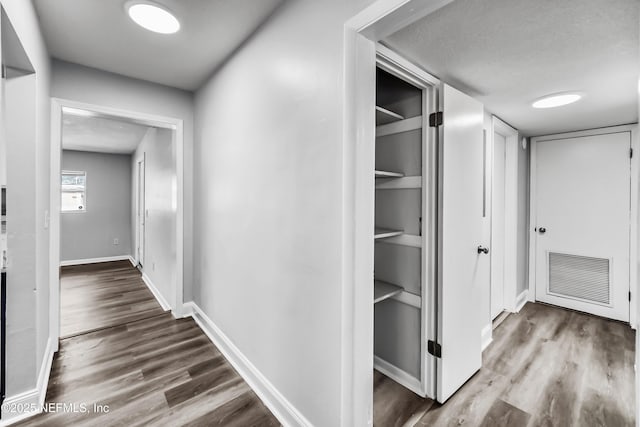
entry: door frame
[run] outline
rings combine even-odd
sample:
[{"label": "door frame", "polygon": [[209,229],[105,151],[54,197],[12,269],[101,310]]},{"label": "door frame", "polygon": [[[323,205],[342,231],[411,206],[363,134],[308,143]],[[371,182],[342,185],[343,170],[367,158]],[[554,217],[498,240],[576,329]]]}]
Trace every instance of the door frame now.
[{"label": "door frame", "polygon": [[[519,134],[517,130],[496,116],[492,114],[491,127],[491,157],[492,161],[491,186],[491,248],[495,247],[494,206],[494,199],[493,188],[495,173],[493,168],[495,155],[494,136],[497,133],[505,137],[505,171],[504,175],[505,185],[504,197],[505,201],[504,220],[505,224],[504,263],[503,309],[513,313],[519,311],[518,300],[526,301],[524,296],[520,298],[517,292],[518,277],[517,270],[518,226],[518,168]],[[492,257],[491,266],[491,281],[493,281],[495,267]],[[489,289],[493,289],[492,283]]]},{"label": "door frame", "polygon": [[373,304],[374,204],[375,186],[374,182],[375,134],[376,43],[381,39],[447,5],[454,0],[378,0],[345,22],[343,39],[344,57],[342,152],[342,255],[342,263],[341,390],[341,426],[372,425],[373,411]]},{"label": "door frame", "polygon": [[134,259],[137,265],[144,267],[144,256],[146,251],[145,246],[146,241],[145,236],[146,219],[145,215],[146,209],[146,153],[143,153],[142,160],[136,162],[137,181],[136,182],[136,210],[135,233],[134,240],[135,244]]},{"label": "door frame", "polygon": [[168,299],[173,315],[178,318],[182,316],[183,302],[184,254],[184,130],[183,120],[176,118],[132,111],[58,98],[51,98],[50,195],[50,237],[49,244],[50,256],[49,260],[50,304],[49,335],[53,341],[54,351],[58,351],[60,334],[60,214],[60,179],[62,143],[62,127],[63,109],[68,108],[86,110],[102,115],[115,117],[149,126],[163,128],[172,130],[173,138],[172,143],[175,144],[177,189],[176,196],[177,207],[176,212],[176,280],[172,294]]},{"label": "door frame", "polygon": [[629,227],[630,237],[629,258],[630,262],[629,289],[631,296],[629,303],[629,323],[635,330],[637,326],[637,313],[635,309],[638,298],[636,286],[638,278],[637,260],[638,256],[638,176],[639,169],[638,160],[640,153],[638,137],[638,124],[623,125],[549,135],[531,138],[530,169],[530,195],[529,199],[530,207],[529,213],[530,217],[529,242],[529,280],[528,301],[536,301],[536,234],[534,230],[537,225],[537,209],[536,192],[537,172],[536,168],[537,160],[537,143],[557,139],[572,138],[626,132],[631,132],[631,145],[634,154],[631,158],[630,172],[631,176],[630,213],[630,222]]}]

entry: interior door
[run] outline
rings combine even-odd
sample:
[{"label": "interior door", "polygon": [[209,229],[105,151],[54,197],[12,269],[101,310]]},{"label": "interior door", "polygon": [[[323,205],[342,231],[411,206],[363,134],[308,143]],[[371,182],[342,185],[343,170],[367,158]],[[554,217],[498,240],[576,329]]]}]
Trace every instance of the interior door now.
[{"label": "interior door", "polygon": [[437,329],[441,356],[437,359],[437,401],[444,402],[481,367],[481,333],[482,325],[481,289],[489,290],[489,260],[487,243],[484,239],[483,225],[484,169],[483,138],[483,105],[474,99],[444,84],[439,93],[441,110],[443,114],[443,125],[439,127],[439,249]]},{"label": "interior door", "polygon": [[609,134],[537,141],[536,174],[536,221],[535,226],[536,252],[536,300],[623,321],[629,321],[629,308],[630,182],[630,159],[631,135],[629,131]]},{"label": "interior door", "polygon": [[137,227],[138,233],[137,237],[138,247],[138,264],[143,267],[144,263],[145,232],[145,214],[146,210],[145,203],[145,161],[143,160],[138,163],[138,188],[137,195],[138,193],[137,208]]}]

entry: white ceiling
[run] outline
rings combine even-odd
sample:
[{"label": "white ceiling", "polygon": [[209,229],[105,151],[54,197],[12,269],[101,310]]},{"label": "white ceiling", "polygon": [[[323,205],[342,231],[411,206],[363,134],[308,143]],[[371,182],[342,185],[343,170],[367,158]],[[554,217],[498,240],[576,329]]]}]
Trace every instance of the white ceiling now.
[{"label": "white ceiling", "polygon": [[[442,9],[390,36],[384,43],[446,82],[483,102],[486,108],[528,136],[532,136],[638,122],[639,29],[640,5],[639,0],[481,0],[457,0]],[[585,98],[577,103],[560,108],[537,110],[531,107],[532,101],[544,95],[571,90],[584,92]]]},{"label": "white ceiling", "polygon": [[63,149],[68,150],[85,151],[118,154],[129,154],[134,152],[149,128],[145,126],[120,120],[97,116],[86,117],[65,113],[63,114],[62,145]]},{"label": "white ceiling", "polygon": [[181,30],[172,36],[150,32],[140,27],[128,18],[124,6],[127,0],[33,0],[40,20],[43,33],[50,54],[56,58],[128,76],[189,90],[194,90],[200,87],[217,67],[273,13],[283,0],[153,0],[157,3],[165,6],[174,13],[181,23]]}]

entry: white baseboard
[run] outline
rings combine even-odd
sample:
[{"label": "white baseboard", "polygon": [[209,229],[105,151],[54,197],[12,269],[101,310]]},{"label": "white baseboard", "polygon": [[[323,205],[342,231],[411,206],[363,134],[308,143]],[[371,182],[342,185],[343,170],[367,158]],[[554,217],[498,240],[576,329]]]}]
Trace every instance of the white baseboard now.
[{"label": "white baseboard", "polygon": [[187,316],[191,316],[209,338],[274,415],[283,426],[308,426],[312,425],[277,389],[251,362],[197,305],[193,302],[184,303],[183,313]]},{"label": "white baseboard", "polygon": [[59,266],[65,266],[80,265],[97,263],[119,261],[126,260],[130,260],[131,257],[127,255],[123,255],[121,256],[116,256],[95,258],[85,259],[71,260],[61,261]]},{"label": "white baseboard", "polygon": [[520,312],[520,311],[529,300],[528,297],[528,293],[529,293],[527,289],[525,289],[522,293],[517,296],[516,301],[516,307],[515,311],[516,313]]},{"label": "white baseboard", "polygon": [[[0,427],[8,426],[40,413],[44,405],[54,354],[54,341],[49,338],[41,366],[36,386],[34,389],[7,398],[3,404],[2,419],[0,422]],[[12,408],[36,408],[32,411],[20,412],[6,412],[6,410]]]},{"label": "white baseboard", "polygon": [[138,263],[137,262],[133,257],[134,256],[129,255],[128,258],[133,267],[137,267]]},{"label": "white baseboard", "polygon": [[164,311],[168,311],[172,309],[170,305],[155,286],[151,280],[146,274],[145,272],[142,272],[142,279],[154,296]]},{"label": "white baseboard", "polygon": [[481,336],[482,350],[483,352],[492,342],[492,334],[493,326],[491,321],[490,323],[483,328],[481,332]]},{"label": "white baseboard", "polygon": [[419,380],[410,374],[379,357],[374,355],[374,368],[383,374],[417,394],[423,398],[425,395],[422,390],[421,384]]}]

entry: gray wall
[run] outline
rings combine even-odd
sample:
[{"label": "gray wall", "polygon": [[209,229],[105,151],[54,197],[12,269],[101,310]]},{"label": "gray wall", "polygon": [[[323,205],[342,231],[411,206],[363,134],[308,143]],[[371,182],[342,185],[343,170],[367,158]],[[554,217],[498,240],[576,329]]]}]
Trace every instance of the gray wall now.
[{"label": "gray wall", "polygon": [[193,107],[193,93],[124,76],[53,59],[51,90],[51,96],[71,100],[132,111],[182,119],[184,127],[184,223],[184,301],[191,301],[192,297],[193,223]]},{"label": "gray wall", "polygon": [[[62,170],[86,171],[86,212],[61,212],[61,260],[64,261],[132,255],[131,202],[132,198],[131,155],[111,154],[63,150],[62,155]],[[118,239],[120,244],[114,245],[114,239]]]},{"label": "gray wall", "polygon": [[[143,265],[143,271],[163,297],[170,305],[174,302],[172,285],[176,279],[176,202],[177,198],[175,158],[175,146],[173,142],[173,130],[150,128],[132,157],[129,167],[132,173],[133,195],[135,202],[137,183],[137,163],[144,158],[145,162],[145,208],[146,212],[145,227],[145,247]],[[132,221],[132,229],[135,235],[135,205],[134,205]],[[136,253],[137,239],[134,235],[133,253]]]},{"label": "gray wall", "polygon": [[194,151],[195,199],[194,300],[274,387],[315,426],[339,426],[342,409],[349,413],[348,396],[344,396],[342,357],[347,350],[342,346],[343,262],[343,212],[345,200],[342,175],[344,146],[342,125],[344,69],[344,22],[371,2],[366,0],[304,1],[287,2],[196,94],[196,134]]}]

